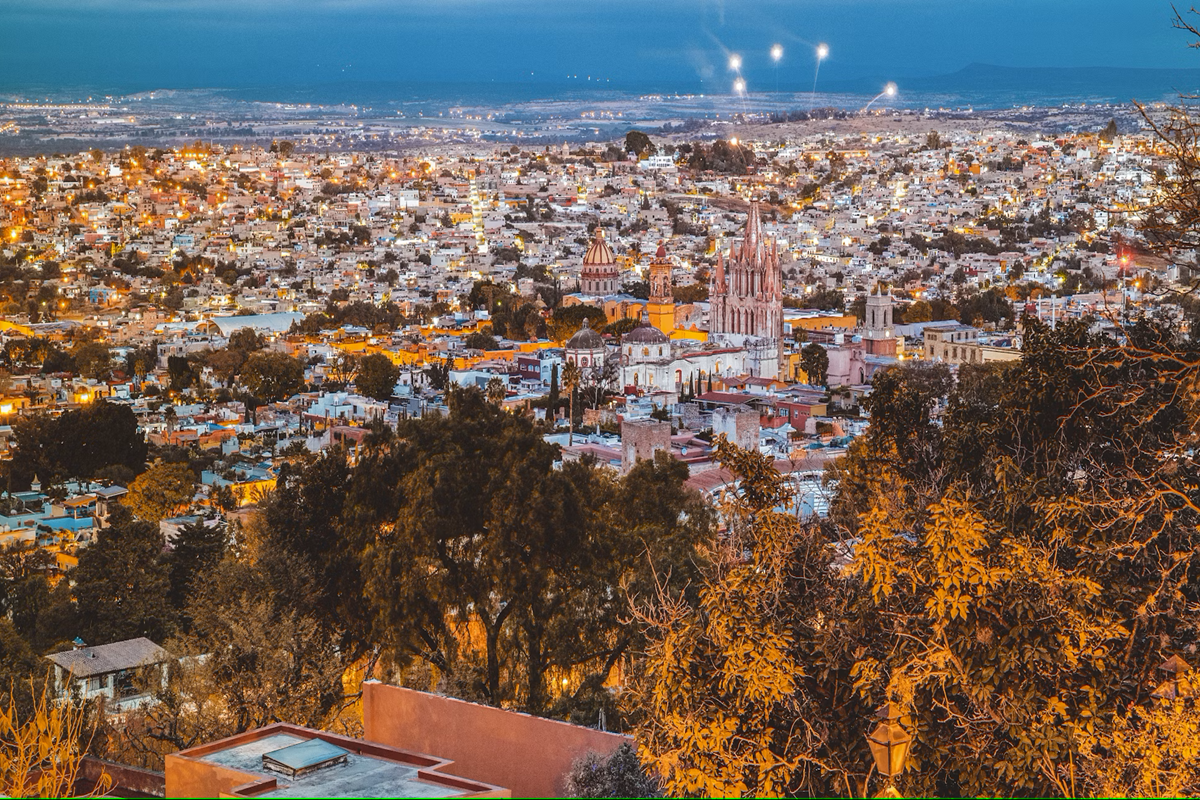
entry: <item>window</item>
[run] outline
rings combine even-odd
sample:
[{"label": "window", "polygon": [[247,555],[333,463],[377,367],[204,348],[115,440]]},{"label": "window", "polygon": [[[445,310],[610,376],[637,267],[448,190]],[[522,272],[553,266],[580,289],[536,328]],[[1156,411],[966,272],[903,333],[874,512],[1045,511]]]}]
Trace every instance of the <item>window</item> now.
[{"label": "window", "polygon": [[106,680],[104,676],[99,676],[88,678],[86,684],[86,691],[89,693],[93,693],[98,692],[105,688]]}]

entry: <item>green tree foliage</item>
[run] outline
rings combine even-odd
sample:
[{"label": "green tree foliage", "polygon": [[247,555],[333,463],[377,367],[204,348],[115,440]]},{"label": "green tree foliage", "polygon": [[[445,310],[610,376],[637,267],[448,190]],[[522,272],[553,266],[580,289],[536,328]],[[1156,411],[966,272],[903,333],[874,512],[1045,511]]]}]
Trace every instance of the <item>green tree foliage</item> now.
[{"label": "green tree foliage", "polygon": [[241,378],[247,389],[255,396],[267,402],[278,402],[304,390],[304,367],[297,359],[280,352],[260,352],[252,355],[247,359],[241,373]]},{"label": "green tree foliage", "polygon": [[359,364],[357,373],[354,380],[359,393],[377,400],[384,401],[388,400],[392,395],[400,375],[400,369],[385,355],[377,353],[364,356]]},{"label": "green tree foliage", "polygon": [[78,631],[88,644],[101,644],[143,636],[161,644],[173,632],[175,615],[168,598],[169,583],[167,569],[162,560],[163,538],[155,524],[135,520],[118,509],[113,515],[111,526],[101,530],[95,542],[81,551],[79,564],[72,574],[74,585],[73,593],[76,605],[81,611],[78,616]]},{"label": "green tree foliage", "polygon": [[551,338],[557,341],[564,342],[569,339],[582,328],[583,320],[587,319],[592,329],[598,331],[603,330],[607,320],[603,311],[593,306],[580,304],[567,307],[561,307],[555,310],[547,325],[548,332]]},{"label": "green tree foliage", "polygon": [[54,418],[43,416],[24,417],[14,423],[15,446],[10,469],[13,489],[26,488],[36,474],[43,482],[72,478],[92,478],[107,467],[120,466],[139,473],[144,467],[147,447],[131,408],[99,399],[92,403]]},{"label": "green tree foliage", "polygon": [[808,384],[816,386],[823,386],[827,383],[829,362],[828,354],[824,347],[816,343],[809,343],[801,349],[800,367],[808,377]]},{"label": "green tree foliage", "polygon": [[[225,553],[228,543],[228,535],[224,521],[201,520],[183,526],[171,545],[171,549],[164,555],[169,586],[168,598],[177,612],[185,612],[198,581],[213,572]],[[190,624],[190,620],[180,620],[186,626]]]},{"label": "green tree foliage", "polygon": [[932,321],[932,307],[927,301],[919,300],[912,303],[903,310],[903,323],[908,324]]},{"label": "green tree foliage", "polygon": [[74,360],[77,373],[85,377],[100,380],[104,380],[108,378],[113,365],[111,352],[107,346],[99,342],[91,341],[86,341],[78,344],[73,348],[71,354]]},{"label": "green tree foliage", "polygon": [[[595,722],[595,713],[606,707],[615,725],[620,715],[602,683],[637,643],[637,631],[621,624],[628,607],[623,587],[640,592],[654,585],[651,568],[670,569],[684,582],[698,557],[694,546],[711,530],[712,518],[699,496],[685,489],[686,468],[669,460],[642,463],[622,481],[581,462],[555,469],[556,448],[544,442],[529,420],[501,411],[476,390],[452,390],[449,415],[403,422],[396,436],[366,448],[352,469],[341,454],[331,453],[304,465],[283,467],[255,549],[278,554],[312,577],[298,602],[311,608],[325,629],[338,629],[343,653],[371,654],[377,644],[396,669],[440,676],[435,685],[460,696]],[[577,670],[583,677],[576,691],[554,703],[546,678],[555,670]]]},{"label": "green tree foliage", "polygon": [[631,130],[626,134],[624,146],[626,152],[632,153],[636,156],[649,155],[653,155],[657,152],[657,148],[653,143],[648,135],[641,131],[635,130]]},{"label": "green tree foliage", "polygon": [[499,349],[499,344],[494,336],[489,333],[484,331],[476,331],[464,337],[463,345],[467,348],[487,351]]}]

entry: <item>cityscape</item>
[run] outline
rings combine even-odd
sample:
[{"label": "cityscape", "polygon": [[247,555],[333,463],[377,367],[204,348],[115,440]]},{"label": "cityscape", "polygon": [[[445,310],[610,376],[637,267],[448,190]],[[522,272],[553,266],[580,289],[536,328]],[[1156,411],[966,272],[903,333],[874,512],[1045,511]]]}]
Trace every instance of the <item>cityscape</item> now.
[{"label": "cityscape", "polygon": [[[1200,120],[1195,109],[1197,12],[1101,1],[1111,20],[1035,66],[956,65],[877,39],[879,61],[857,67],[770,0],[702,6],[691,75],[629,80],[630,58],[659,59],[681,33],[644,54],[581,12],[548,11],[542,52],[457,56],[454,82],[434,83],[362,45],[361,59],[380,75],[223,83],[226,69],[161,51],[163,81],[116,53],[91,76],[60,51],[98,11],[87,4],[23,11],[0,1],[18,33],[63,28],[55,77],[26,43],[0,59],[0,671],[0,793],[8,796],[325,797],[1189,796],[1200,792],[1200,701],[1189,666],[1200,657],[1200,296]],[[207,12],[248,36],[297,24],[206,0]],[[1044,32],[981,31],[978,58],[1038,47]],[[1158,43],[1158,60],[1087,61],[1120,34]],[[207,25],[147,2],[140,37]],[[415,29],[452,40],[463,9],[413,12]],[[584,56],[558,29],[574,12],[611,54]],[[364,0],[347,26],[399,24],[385,0]],[[854,17],[832,3],[812,3],[812,29],[842,30]],[[479,10],[480,24],[530,26],[529,10]],[[329,20],[324,0],[301,0],[299,22]],[[872,20],[848,51],[887,33]],[[293,58],[282,32],[263,52]],[[666,0],[645,18],[679,11]]]}]

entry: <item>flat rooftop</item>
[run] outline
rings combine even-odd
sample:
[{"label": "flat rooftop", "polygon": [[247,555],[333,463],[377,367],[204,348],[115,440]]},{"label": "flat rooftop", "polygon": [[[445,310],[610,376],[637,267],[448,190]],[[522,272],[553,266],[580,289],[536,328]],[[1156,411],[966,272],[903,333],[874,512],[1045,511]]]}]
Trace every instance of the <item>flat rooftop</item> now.
[{"label": "flat rooftop", "polygon": [[[246,784],[254,784],[258,778],[268,785],[239,788],[236,794],[261,798],[308,797],[392,797],[411,798],[464,796],[478,794],[484,786],[462,788],[452,785],[454,778],[447,781],[422,777],[421,772],[428,774],[429,764],[407,763],[399,759],[348,749],[355,741],[338,738],[339,744],[326,743],[314,736],[306,736],[304,729],[275,732],[252,738],[237,736],[231,738],[226,746],[214,748],[202,747],[202,754],[192,750],[188,756],[192,760],[235,770],[246,774]],[[315,748],[345,753],[345,761],[315,768],[292,777],[264,767],[263,755],[311,742]],[[369,743],[357,742],[373,750]]]}]

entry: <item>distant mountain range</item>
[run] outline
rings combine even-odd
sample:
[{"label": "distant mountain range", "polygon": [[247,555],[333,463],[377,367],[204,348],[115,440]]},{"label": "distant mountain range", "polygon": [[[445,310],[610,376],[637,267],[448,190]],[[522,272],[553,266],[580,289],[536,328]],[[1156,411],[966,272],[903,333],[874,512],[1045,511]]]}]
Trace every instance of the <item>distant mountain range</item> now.
[{"label": "distant mountain range", "polygon": [[821,91],[866,94],[877,92],[889,80],[895,80],[903,95],[924,94],[971,98],[984,105],[1039,104],[1070,102],[1109,102],[1124,103],[1135,99],[1142,102],[1176,101],[1180,93],[1200,93],[1200,69],[1174,69],[1099,67],[1075,68],[1040,67],[1011,67],[975,63],[949,74],[923,77],[899,78],[882,76],[852,80],[822,82]]}]

